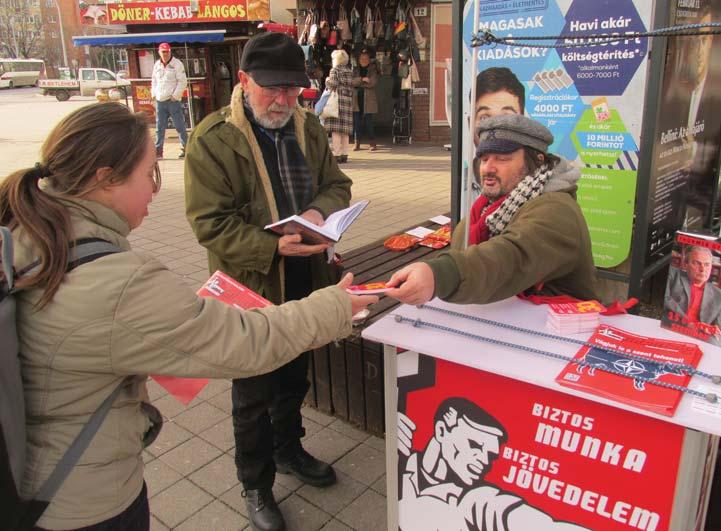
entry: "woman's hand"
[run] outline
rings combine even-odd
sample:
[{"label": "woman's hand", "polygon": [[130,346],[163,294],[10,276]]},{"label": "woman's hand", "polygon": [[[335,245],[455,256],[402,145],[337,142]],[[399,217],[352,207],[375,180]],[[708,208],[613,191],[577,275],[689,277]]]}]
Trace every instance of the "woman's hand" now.
[{"label": "woman's hand", "polygon": [[[378,302],[378,296],[370,295],[353,295],[347,294],[351,301],[352,311],[352,316],[357,314],[371,304]],[[352,285],[353,279],[353,273],[347,273],[337,285],[339,287],[345,291],[349,287]]]}]

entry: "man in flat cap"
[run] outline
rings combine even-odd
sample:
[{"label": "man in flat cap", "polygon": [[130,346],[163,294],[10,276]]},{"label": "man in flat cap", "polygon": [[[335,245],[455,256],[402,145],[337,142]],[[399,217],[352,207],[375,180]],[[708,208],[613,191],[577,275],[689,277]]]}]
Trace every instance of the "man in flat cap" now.
[{"label": "man in flat cap", "polygon": [[[328,215],[349,205],[351,181],[338,167],[328,144],[327,135],[315,115],[296,105],[300,89],[309,85],[302,48],[287,35],[279,33],[265,33],[252,38],[243,48],[238,84],[234,89],[230,105],[206,117],[190,136],[185,165],[186,215],[199,241],[208,251],[209,271],[221,270],[276,304],[307,297],[312,291],[337,282],[337,272],[326,262],[326,245],[302,244],[300,235],[279,235],[263,229],[266,225],[295,214],[321,226]],[[293,474],[306,483],[321,487],[333,484],[337,479],[331,466],[314,458],[304,450],[299,439],[304,435],[300,407],[310,385],[307,380],[309,352],[266,375],[233,381],[232,394],[236,465],[243,486],[249,516],[255,529],[266,530],[286,529],[272,492],[276,471]]]},{"label": "man in flat cap", "polygon": [[[412,264],[397,272],[390,278],[389,285],[396,288],[386,294],[408,304],[422,304],[435,297],[451,302],[485,304],[520,294],[569,295],[585,300],[597,298],[595,291],[595,271],[588,228],[575,198],[580,171],[547,151],[554,138],[545,126],[523,115],[501,115],[481,121],[478,128],[479,140],[476,157],[483,192],[471,208],[470,219],[461,221],[453,233],[451,250],[426,262]],[[469,226],[467,248],[463,242],[466,222]]]}]

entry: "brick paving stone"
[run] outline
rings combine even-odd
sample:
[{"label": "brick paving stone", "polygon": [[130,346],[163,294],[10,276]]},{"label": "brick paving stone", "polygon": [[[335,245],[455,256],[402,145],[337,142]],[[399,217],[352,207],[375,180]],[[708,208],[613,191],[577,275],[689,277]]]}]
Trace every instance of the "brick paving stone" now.
[{"label": "brick paving stone", "polygon": [[386,448],[386,443],[385,439],[376,436],[372,436],[364,441],[364,445],[365,444],[372,447],[381,452],[385,452]]},{"label": "brick paving stone", "polygon": [[385,497],[387,496],[386,480],[386,476],[385,474],[375,482],[371,487],[372,489]]},{"label": "brick paving stone", "polygon": [[323,488],[319,488],[308,485],[304,485],[296,491],[298,495],[332,515],[336,514],[365,491],[367,487],[344,473],[336,470],[338,482],[330,487]]},{"label": "brick paving stone", "polygon": [[153,497],[150,504],[153,514],[166,526],[173,528],[199,511],[213,500],[211,496],[198,487],[194,485],[189,481],[183,479]]},{"label": "brick paving stone", "polygon": [[167,419],[172,419],[186,411],[187,407],[180,402],[170,394],[167,394],[162,397],[154,401],[153,400],[153,405],[158,408],[163,416]]},{"label": "brick paving stone", "polygon": [[321,528],[321,531],[352,531],[351,528],[347,526],[343,523],[336,519],[332,519]]},{"label": "brick paving stone", "polygon": [[275,485],[280,485],[289,490],[294,491],[303,486],[303,482],[291,474],[276,473],[275,480]]},{"label": "brick paving stone", "polygon": [[151,514],[150,525],[150,531],[168,531],[169,528],[160,522],[156,517]]},{"label": "brick paving stone", "polygon": [[229,508],[219,500],[214,501],[186,520],[180,525],[174,529],[178,531],[236,531],[245,528],[249,523],[247,519]]},{"label": "brick paving stone", "polygon": [[367,486],[371,485],[381,477],[385,472],[385,458],[384,454],[369,446],[361,444],[339,459],[334,465],[336,469],[348,475],[357,481]]},{"label": "brick paving stone", "polygon": [[222,452],[209,443],[198,437],[194,437],[175,448],[158,457],[164,462],[180,473],[186,475],[190,474],[220,456]]},{"label": "brick paving stone", "polygon": [[218,497],[229,490],[233,487],[239,484],[237,477],[234,459],[226,454],[222,454],[218,458],[192,473],[188,478],[194,483],[216,497]]},{"label": "brick paving stone", "polygon": [[205,430],[219,423],[228,417],[227,413],[206,402],[204,402],[178,415],[174,420],[177,424],[196,434],[200,434]]},{"label": "brick paving stone", "polygon": [[354,529],[363,531],[380,530],[387,528],[387,521],[386,498],[372,490],[368,489],[358,498],[339,513],[336,517],[344,523]]},{"label": "brick paving stone", "polygon": [[303,427],[305,430],[305,435],[302,440],[304,440],[312,436],[324,428],[321,424],[320,424],[307,418],[303,418]]},{"label": "brick paving stone", "polygon": [[183,476],[159,459],[156,459],[144,467],[144,477],[147,485],[149,498],[161,492],[183,478]]},{"label": "brick paving stone", "polygon": [[310,407],[306,406],[301,409],[302,415],[307,418],[323,426],[327,426],[331,424],[335,419],[335,418]]},{"label": "brick paving stone", "polygon": [[208,402],[225,412],[231,415],[232,411],[232,405],[231,392],[229,389],[227,392],[220,393],[208,400]]},{"label": "brick paving stone", "polygon": [[153,444],[146,448],[147,452],[157,457],[185,442],[193,436],[193,434],[171,421],[166,421],[163,425],[162,430]]},{"label": "brick paving stone", "polygon": [[207,401],[221,393],[225,393],[230,394],[230,390],[232,385],[231,381],[226,379],[211,379],[198,395],[198,398]]},{"label": "brick paving stone", "polygon": [[161,398],[167,394],[167,391],[154,380],[151,378],[146,381],[146,387],[151,403]]},{"label": "brick paving stone", "polygon": [[342,421],[340,418],[331,423],[328,427],[337,431],[358,442],[363,442],[371,436],[368,433],[361,430],[352,426],[346,422]]},{"label": "brick paving stone", "polygon": [[282,501],[279,505],[284,517],[288,531],[315,531],[320,529],[331,519],[331,515],[327,513],[303,499],[296,494],[292,494],[291,496]]},{"label": "brick paving stone", "polygon": [[234,448],[235,444],[232,421],[232,417],[228,417],[218,424],[199,433],[199,436],[224,452],[228,452]]},{"label": "brick paving stone", "polygon": [[325,428],[303,442],[303,446],[310,454],[319,459],[328,463],[333,463],[354,448],[358,443],[352,439],[332,429]]}]

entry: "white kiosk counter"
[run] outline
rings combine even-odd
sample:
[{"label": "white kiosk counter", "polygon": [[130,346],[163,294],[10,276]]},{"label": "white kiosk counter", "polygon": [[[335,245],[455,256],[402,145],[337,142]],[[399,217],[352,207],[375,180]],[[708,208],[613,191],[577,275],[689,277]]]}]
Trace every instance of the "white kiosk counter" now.
[{"label": "white kiosk counter", "polygon": [[[673,416],[665,416],[562,385],[555,381],[568,363],[527,351],[395,320],[398,315],[517,345],[522,345],[571,358],[583,347],[405,304],[364,330],[363,338],[384,344],[388,529],[423,530],[543,531],[548,530],[703,530],[721,424],[721,403],[711,403],[700,396],[684,394]],[[515,298],[488,305],[453,305],[434,299],[429,305],[545,333],[553,333],[545,324],[547,309]],[[721,374],[721,349],[662,329],[657,321],[627,314],[600,318],[602,323],[640,335],[699,344],[704,354],[697,369],[713,375]],[[700,376],[692,376],[688,388],[721,396],[721,387]],[[641,393],[656,386],[649,382],[640,385],[629,377],[629,393]],[[584,342],[591,334],[567,336]]]}]

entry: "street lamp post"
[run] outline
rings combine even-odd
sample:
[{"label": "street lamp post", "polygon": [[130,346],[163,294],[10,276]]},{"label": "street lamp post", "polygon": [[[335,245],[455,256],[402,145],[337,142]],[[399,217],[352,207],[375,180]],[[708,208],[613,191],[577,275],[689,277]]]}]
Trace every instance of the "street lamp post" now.
[{"label": "street lamp post", "polygon": [[55,0],[55,4],[57,11],[60,30],[60,37],[63,55],[64,64],[63,66],[67,68],[68,66],[68,60],[66,46],[64,38],[64,32],[62,19],[60,7],[59,2],[61,0]]}]

